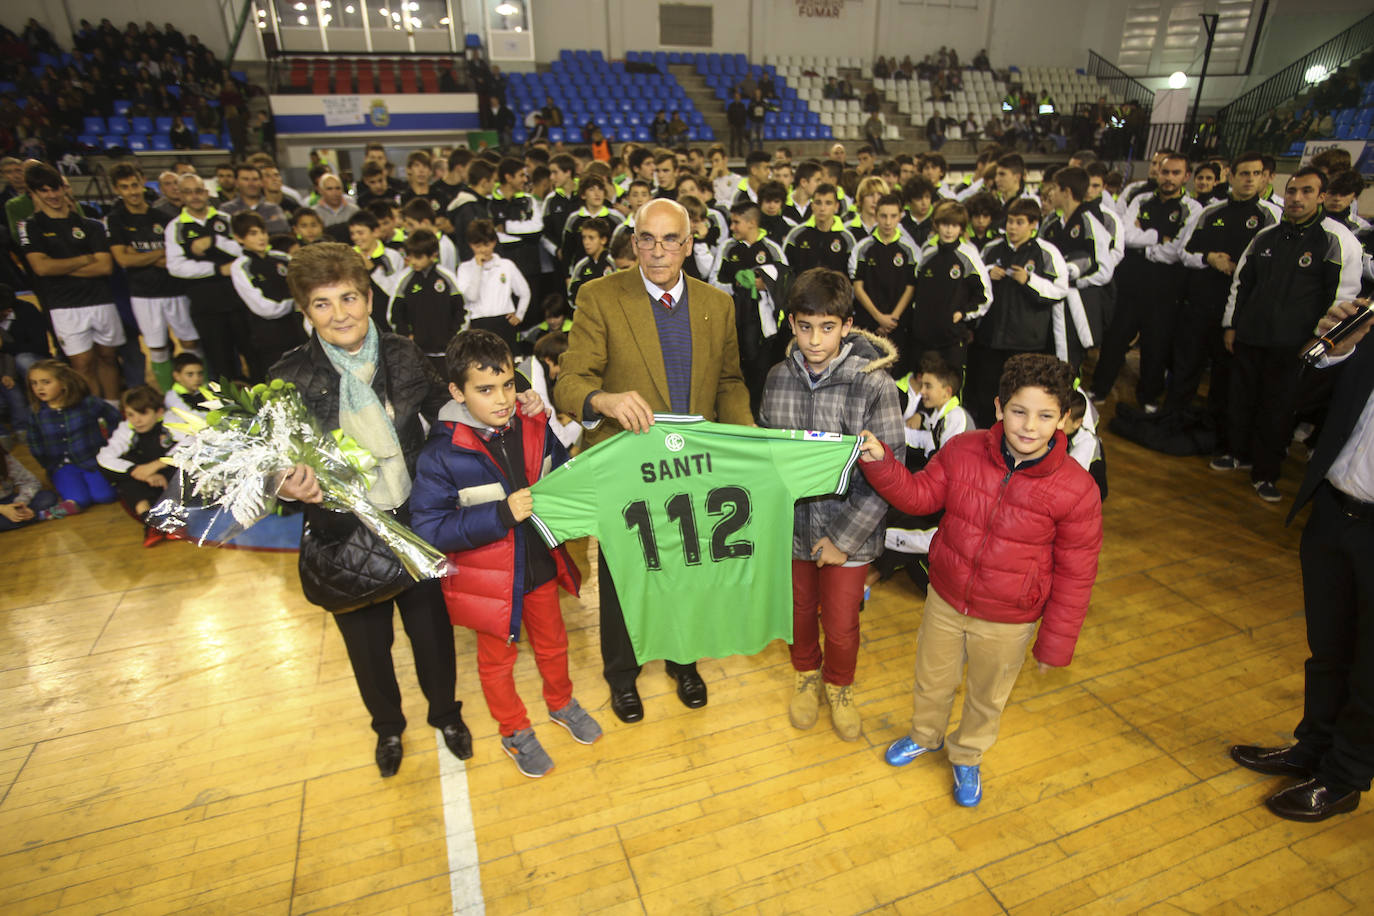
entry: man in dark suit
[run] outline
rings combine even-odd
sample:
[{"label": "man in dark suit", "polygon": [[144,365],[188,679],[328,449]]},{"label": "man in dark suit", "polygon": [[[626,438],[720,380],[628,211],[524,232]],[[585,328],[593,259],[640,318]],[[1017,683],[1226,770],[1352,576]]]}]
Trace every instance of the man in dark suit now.
[{"label": "man in dark suit", "polygon": [[[589,282],[579,292],[575,317],[553,395],[558,410],[596,424],[585,436],[591,446],[621,431],[644,432],[652,425],[654,412],[699,415],[710,421],[753,426],[748,393],[740,370],[733,302],[725,293],[683,274],[682,265],[692,249],[692,232],[688,212],[674,200],[655,199],[640,208],[634,221],[639,267]],[[597,558],[600,583],[600,628],[604,675],[610,687],[612,709],[623,722],[635,722],[643,718],[643,708],[635,683],[640,668],[627,631],[619,599],[603,553]],[[666,671],[676,679],[678,696],[689,709],[706,705],[707,692],[694,663],[683,665],[667,660]]]},{"label": "man in dark suit", "polygon": [[[1230,754],[1239,764],[1264,774],[1286,776],[1299,780],[1268,798],[1265,805],[1277,816],[1297,821],[1316,821],[1357,808],[1361,791],[1369,791],[1374,769],[1374,567],[1369,558],[1374,555],[1374,344],[1351,351],[1372,327],[1368,323],[1328,354],[1327,364],[1341,363],[1340,374],[1322,435],[1287,521],[1310,499],[1314,505],[1300,545],[1309,656],[1305,664],[1304,716],[1294,732],[1296,744],[1282,747],[1233,746]],[[1334,304],[1317,326],[1322,334],[1369,301]]]}]

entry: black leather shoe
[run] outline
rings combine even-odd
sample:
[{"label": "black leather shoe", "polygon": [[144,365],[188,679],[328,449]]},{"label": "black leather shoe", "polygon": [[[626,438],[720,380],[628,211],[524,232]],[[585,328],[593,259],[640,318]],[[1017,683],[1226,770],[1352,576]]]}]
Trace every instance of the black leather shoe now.
[{"label": "black leather shoe", "polygon": [[1291,776],[1307,779],[1311,777],[1311,771],[1308,765],[1295,761],[1296,746],[1269,748],[1246,745],[1231,746],[1230,755],[1238,764],[1254,771],[1268,775]]},{"label": "black leather shoe", "polygon": [[693,668],[667,672],[677,681],[677,695],[685,707],[694,709],[704,707],[707,703],[707,688],[699,673]]},{"label": "black leather shoe", "polygon": [[473,744],[471,734],[465,723],[460,720],[458,722],[443,726],[441,730],[445,743],[454,756],[461,760],[470,759],[473,755]]},{"label": "black leather shoe", "polygon": [[1267,799],[1265,804],[1274,815],[1290,820],[1308,822],[1320,821],[1334,815],[1355,810],[1359,804],[1360,792],[1355,790],[1335,790],[1319,779],[1310,779],[1284,789]]},{"label": "black leather shoe", "polygon": [[378,739],[375,754],[375,761],[383,778],[390,777],[396,774],[400,766],[403,754],[402,741],[400,736],[383,736]]},{"label": "black leather shoe", "polygon": [[641,721],[644,716],[643,706],[636,687],[632,684],[626,687],[611,687],[610,696],[612,709],[615,714],[622,722],[631,723]]}]

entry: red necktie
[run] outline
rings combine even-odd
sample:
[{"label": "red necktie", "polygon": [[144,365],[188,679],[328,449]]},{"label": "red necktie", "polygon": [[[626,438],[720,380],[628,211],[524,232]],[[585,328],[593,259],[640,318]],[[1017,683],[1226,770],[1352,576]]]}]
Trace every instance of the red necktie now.
[{"label": "red necktie", "polygon": [[671,310],[673,306],[673,299],[670,293],[664,293],[659,301],[665,308]]}]

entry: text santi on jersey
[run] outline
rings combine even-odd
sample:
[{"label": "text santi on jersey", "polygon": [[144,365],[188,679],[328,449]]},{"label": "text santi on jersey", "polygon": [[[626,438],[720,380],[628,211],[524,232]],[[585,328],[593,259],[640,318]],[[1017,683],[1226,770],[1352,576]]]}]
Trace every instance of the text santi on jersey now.
[{"label": "text santi on jersey", "polygon": [[657,462],[643,462],[640,467],[643,482],[650,483],[709,473],[713,470],[710,453],[693,454],[676,456],[671,459],[661,459]]}]

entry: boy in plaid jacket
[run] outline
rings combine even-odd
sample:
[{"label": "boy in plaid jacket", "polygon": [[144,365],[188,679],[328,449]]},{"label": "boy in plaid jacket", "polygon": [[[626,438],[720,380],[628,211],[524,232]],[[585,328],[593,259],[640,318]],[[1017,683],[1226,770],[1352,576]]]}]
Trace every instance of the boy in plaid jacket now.
[{"label": "boy in plaid jacket", "polygon": [[[795,728],[808,729],[817,722],[822,685],[831,710],[833,727],[843,740],[858,740],[862,723],[852,698],[859,637],[859,615],[869,563],[881,553],[887,503],[856,473],[846,495],[800,502],[794,510],[793,561],[794,631],[790,654],[795,673],[788,718]],[[904,426],[895,385],[886,370],[896,361],[896,348],[885,339],[853,328],[853,291],[845,274],[822,267],[803,272],[790,290],[785,308],[795,337],[784,360],[769,370],[758,420],[763,427],[804,429],[851,435],[868,428],[900,456],[905,450]],[[825,628],[824,654],[819,641],[818,622]]]}]

